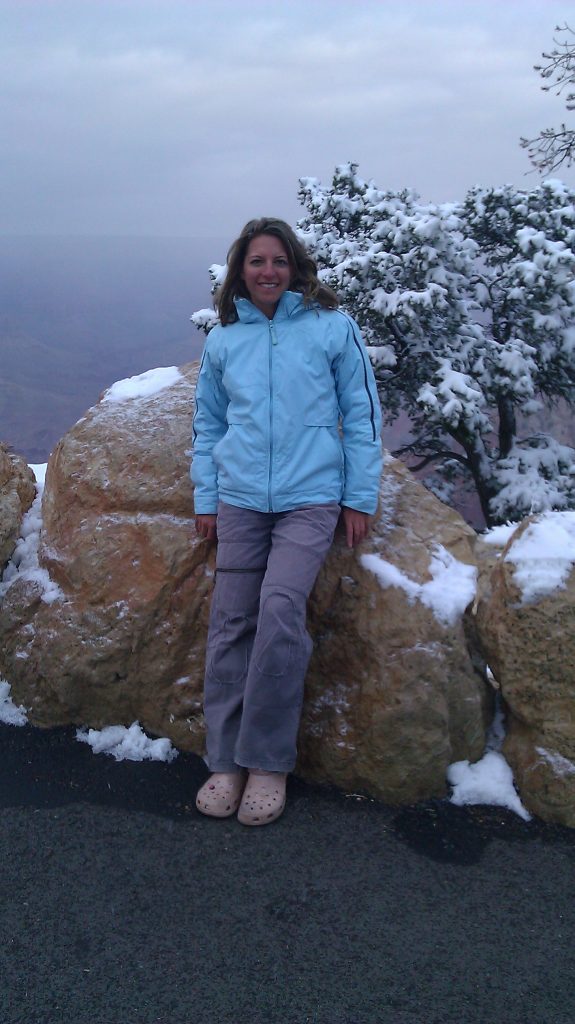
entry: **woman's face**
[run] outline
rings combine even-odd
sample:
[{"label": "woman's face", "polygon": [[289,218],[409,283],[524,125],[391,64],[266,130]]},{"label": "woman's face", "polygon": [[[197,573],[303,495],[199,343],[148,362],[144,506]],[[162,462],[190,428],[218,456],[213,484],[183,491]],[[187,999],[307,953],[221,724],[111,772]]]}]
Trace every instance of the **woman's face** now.
[{"label": "woman's face", "polygon": [[281,296],[289,287],[292,275],[287,253],[281,241],[273,235],[261,234],[251,240],[247,249],[243,264],[242,277],[252,303],[268,318],[272,319]]}]

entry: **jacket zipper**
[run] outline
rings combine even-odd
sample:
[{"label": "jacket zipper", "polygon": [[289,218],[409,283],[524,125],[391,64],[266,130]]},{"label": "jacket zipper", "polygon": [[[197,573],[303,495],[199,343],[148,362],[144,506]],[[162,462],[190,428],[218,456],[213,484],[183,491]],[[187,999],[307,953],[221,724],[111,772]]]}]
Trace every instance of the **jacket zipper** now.
[{"label": "jacket zipper", "polygon": [[269,394],[270,398],[269,415],[269,427],[270,435],[269,458],[268,487],[268,507],[270,512],[273,511],[272,498],[272,471],[274,442],[273,429],[273,388],[272,365],[272,347],[277,344],[277,338],[273,321],[269,320],[269,335],[270,339],[269,350]]}]

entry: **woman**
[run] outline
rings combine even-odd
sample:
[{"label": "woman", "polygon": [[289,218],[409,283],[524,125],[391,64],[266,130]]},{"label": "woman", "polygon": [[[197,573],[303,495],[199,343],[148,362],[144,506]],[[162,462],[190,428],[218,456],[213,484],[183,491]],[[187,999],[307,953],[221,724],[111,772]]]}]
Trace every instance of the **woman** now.
[{"label": "woman", "polygon": [[250,221],[228,252],[228,271],[216,302],[221,324],[209,332],[196,391],[192,476],[195,487],[196,530],[200,537],[218,541],[215,584],[208,635],[204,706],[207,731],[207,764],[213,774],[197,794],[197,808],[204,814],[223,818],[236,812],[243,825],[261,825],[275,820],[284,810],[287,773],[294,769],[305,674],[313,645],[305,627],[307,598],[331,544],[341,510],[349,547],[365,539],[377,502],[381,465],[380,410],[372,371],[354,320],[337,309],[337,296],[318,280],[315,264],[286,222],[269,218]]}]

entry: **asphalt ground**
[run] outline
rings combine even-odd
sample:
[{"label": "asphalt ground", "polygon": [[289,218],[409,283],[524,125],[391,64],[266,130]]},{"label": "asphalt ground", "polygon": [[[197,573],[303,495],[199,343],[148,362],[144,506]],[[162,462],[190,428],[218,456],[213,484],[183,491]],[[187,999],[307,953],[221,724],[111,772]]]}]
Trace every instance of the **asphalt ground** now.
[{"label": "asphalt ground", "polygon": [[290,778],[286,813],[274,825],[258,828],[204,818],[195,811],[194,795],[207,773],[200,758],[182,754],[172,764],[117,762],[75,741],[73,729],[43,731],[1,725],[0,736],[0,1024],[372,1024],[575,1024],[575,831],[522,819],[493,807],[458,808],[442,800],[399,809]]}]

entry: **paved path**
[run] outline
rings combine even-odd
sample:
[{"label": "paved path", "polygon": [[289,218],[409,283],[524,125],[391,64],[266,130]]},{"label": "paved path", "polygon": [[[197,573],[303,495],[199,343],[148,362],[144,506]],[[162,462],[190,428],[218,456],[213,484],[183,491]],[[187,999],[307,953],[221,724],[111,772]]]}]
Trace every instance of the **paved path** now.
[{"label": "paved path", "polygon": [[74,730],[49,731],[0,726],[0,1024],[391,1024],[575,1024],[575,831],[524,821],[493,808],[458,809],[442,801],[399,810],[290,780],[288,811],[276,824],[258,830],[203,818],[194,810],[193,797],[206,772],[200,759],[183,754],[172,764],[118,762],[74,741]]}]

